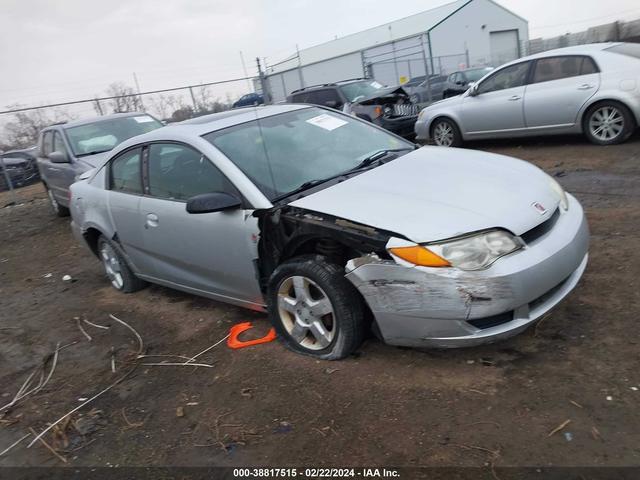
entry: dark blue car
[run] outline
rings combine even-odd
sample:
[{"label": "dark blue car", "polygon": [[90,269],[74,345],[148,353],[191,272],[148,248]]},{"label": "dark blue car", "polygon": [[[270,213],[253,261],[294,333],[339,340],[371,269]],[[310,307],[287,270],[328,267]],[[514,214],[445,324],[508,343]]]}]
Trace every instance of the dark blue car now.
[{"label": "dark blue car", "polygon": [[250,93],[243,96],[238,100],[234,103],[232,107],[234,108],[264,104],[264,99],[262,95],[255,93]]}]

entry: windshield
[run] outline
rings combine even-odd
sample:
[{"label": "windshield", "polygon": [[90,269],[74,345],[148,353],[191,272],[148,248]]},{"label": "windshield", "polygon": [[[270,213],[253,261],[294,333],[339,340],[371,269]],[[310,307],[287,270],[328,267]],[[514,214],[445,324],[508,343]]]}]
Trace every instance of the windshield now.
[{"label": "windshield", "polygon": [[163,126],[160,122],[148,115],[133,116],[114,118],[106,120],[101,120],[91,123],[65,129],[66,134],[72,150],[75,155],[79,156],[111,150],[120,143],[132,137],[154,130]]},{"label": "windshield", "polygon": [[349,102],[354,102],[362,98],[365,98],[377,94],[379,90],[384,88],[384,86],[378,82],[373,80],[367,80],[365,81],[360,81],[346,84],[339,86],[342,92]]},{"label": "windshield", "polygon": [[464,72],[469,82],[476,82],[486,75],[488,73],[494,69],[491,68],[482,68],[478,69],[468,70]]},{"label": "windshield", "polygon": [[403,148],[413,149],[413,144],[366,123],[349,116],[317,108],[306,108],[253,121],[207,134],[202,136],[221,151],[271,200],[293,191],[307,182],[328,178],[357,167],[365,158],[380,150]]}]

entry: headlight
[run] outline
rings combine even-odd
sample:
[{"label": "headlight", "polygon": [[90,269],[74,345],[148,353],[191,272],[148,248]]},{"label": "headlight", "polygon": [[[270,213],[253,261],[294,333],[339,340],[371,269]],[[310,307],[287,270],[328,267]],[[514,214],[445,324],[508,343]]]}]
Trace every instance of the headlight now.
[{"label": "headlight", "polygon": [[395,247],[389,249],[390,253],[412,264],[433,267],[444,267],[453,266],[465,270],[479,270],[487,268],[499,258],[522,248],[523,244],[518,238],[505,231],[499,230],[493,230],[449,241],[423,246],[419,245],[408,247]]},{"label": "headlight", "polygon": [[553,177],[549,176],[550,183],[550,187],[559,198],[561,208],[565,211],[567,211],[569,206],[568,201],[567,195],[563,188]]},{"label": "headlight", "polygon": [[422,109],[419,113],[418,118],[418,120],[422,120],[425,115],[426,109]]}]

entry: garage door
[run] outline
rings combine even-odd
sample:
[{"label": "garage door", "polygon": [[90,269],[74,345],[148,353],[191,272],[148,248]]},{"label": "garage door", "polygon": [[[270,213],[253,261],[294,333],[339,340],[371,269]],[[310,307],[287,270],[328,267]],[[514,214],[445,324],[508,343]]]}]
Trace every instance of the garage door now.
[{"label": "garage door", "polygon": [[490,32],[490,41],[491,57],[493,66],[498,66],[515,59],[519,57],[519,53],[518,30],[506,30],[502,31]]}]

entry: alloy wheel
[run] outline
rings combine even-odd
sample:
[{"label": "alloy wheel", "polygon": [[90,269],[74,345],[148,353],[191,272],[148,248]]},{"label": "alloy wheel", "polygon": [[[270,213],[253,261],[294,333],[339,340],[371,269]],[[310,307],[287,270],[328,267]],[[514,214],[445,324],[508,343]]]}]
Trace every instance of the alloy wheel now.
[{"label": "alloy wheel", "polygon": [[454,138],[454,132],[452,127],[449,123],[445,122],[440,122],[434,127],[433,134],[433,138],[436,145],[441,146],[449,147],[453,144]]},{"label": "alloy wheel", "polygon": [[604,142],[608,142],[618,137],[624,130],[624,117],[621,111],[617,108],[613,106],[602,106],[593,112],[589,121],[589,127],[591,135],[598,140]]},{"label": "alloy wheel", "polygon": [[336,334],[335,314],[330,300],[322,288],[312,280],[303,276],[292,276],[283,280],[278,290],[278,313],[283,326],[292,339],[305,348],[312,350],[322,350],[330,345]]},{"label": "alloy wheel", "polygon": [[101,246],[100,255],[106,273],[114,288],[121,290],[124,285],[120,262],[113,248],[109,244],[105,243]]}]

